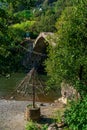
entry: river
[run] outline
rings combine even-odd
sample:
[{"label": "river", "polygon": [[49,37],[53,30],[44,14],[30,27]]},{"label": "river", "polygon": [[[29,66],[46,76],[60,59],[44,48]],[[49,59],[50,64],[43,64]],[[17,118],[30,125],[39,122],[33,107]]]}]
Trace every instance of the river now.
[{"label": "river", "polygon": [[[11,77],[6,76],[8,77],[5,76],[1,76],[0,79],[0,98],[6,98],[4,99],[12,98],[12,97],[16,100],[32,100],[32,97],[28,96],[23,96],[19,94],[15,93],[13,93],[17,86],[26,75],[25,73],[14,73],[9,76]],[[44,102],[52,102],[59,97],[60,93],[59,91],[54,92],[56,91],[50,91],[49,94],[42,95],[44,94],[40,93],[36,96],[38,97],[37,100],[37,101]]]}]

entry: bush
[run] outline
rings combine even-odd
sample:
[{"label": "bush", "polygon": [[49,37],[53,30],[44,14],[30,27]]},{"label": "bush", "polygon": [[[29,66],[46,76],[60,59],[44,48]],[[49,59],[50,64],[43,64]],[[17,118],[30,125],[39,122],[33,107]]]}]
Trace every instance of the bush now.
[{"label": "bush", "polygon": [[41,130],[47,130],[48,128],[48,126],[46,124],[42,126]]},{"label": "bush", "polygon": [[70,109],[66,110],[65,113],[65,119],[66,123],[70,126],[68,127],[71,128],[73,130],[87,130],[87,96],[85,96],[81,101],[81,99],[77,102],[73,102],[71,105]]},{"label": "bush", "polygon": [[29,122],[28,122],[25,128],[25,130],[47,130],[48,128],[48,126],[46,124],[39,127],[35,122],[31,121]]},{"label": "bush", "polygon": [[25,128],[25,130],[38,130],[37,124],[31,121],[28,123],[27,124]]}]

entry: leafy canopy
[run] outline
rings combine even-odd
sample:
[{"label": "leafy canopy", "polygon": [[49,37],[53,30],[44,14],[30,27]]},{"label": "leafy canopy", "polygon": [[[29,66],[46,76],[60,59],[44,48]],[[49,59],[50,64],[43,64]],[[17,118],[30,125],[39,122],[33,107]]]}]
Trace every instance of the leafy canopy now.
[{"label": "leafy canopy", "polygon": [[[51,47],[50,46],[49,56],[46,62],[46,69],[48,73],[48,74],[51,78],[50,82],[56,84],[60,83],[63,81],[67,81],[65,82],[72,83],[75,88],[78,80],[79,84],[82,84],[86,86],[87,72],[87,16],[87,1],[81,1],[81,0],[78,2],[79,1],[73,2],[73,4],[72,5],[65,8],[57,22],[56,25],[57,31],[58,29],[56,36],[57,34],[56,42],[57,44],[55,48]],[[77,86],[77,90],[81,93],[81,88]],[[87,87],[83,87],[83,92],[87,91]]]},{"label": "leafy canopy", "polygon": [[77,130],[87,130],[87,115],[86,117],[87,113],[87,96],[86,96],[82,99],[84,100],[80,100],[76,103],[77,102],[73,102],[69,110],[68,108],[65,113],[65,120],[68,125],[70,129]]}]

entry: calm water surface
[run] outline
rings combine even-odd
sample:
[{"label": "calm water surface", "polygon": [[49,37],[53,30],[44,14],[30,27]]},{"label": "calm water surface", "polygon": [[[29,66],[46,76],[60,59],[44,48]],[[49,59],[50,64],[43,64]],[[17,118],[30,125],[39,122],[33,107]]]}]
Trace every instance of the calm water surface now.
[{"label": "calm water surface", "polygon": [[[26,75],[27,74],[21,73],[13,73],[15,74],[10,74],[12,75],[8,78],[4,77],[5,76],[0,77],[0,98],[7,98],[7,99],[13,96],[15,99],[16,100],[32,100],[32,97],[30,96],[23,96],[19,94],[15,93],[13,93],[17,86]],[[38,97],[37,100],[41,102],[43,101],[44,102],[52,102],[59,97],[60,93],[59,91],[53,92],[52,90],[48,95],[46,94],[44,95],[41,93],[36,96]]]}]

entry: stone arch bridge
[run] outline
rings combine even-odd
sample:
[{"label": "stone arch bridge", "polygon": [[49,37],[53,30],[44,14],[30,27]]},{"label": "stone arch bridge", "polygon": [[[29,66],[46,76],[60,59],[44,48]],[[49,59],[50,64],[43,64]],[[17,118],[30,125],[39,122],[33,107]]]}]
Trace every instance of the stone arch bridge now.
[{"label": "stone arch bridge", "polygon": [[[47,57],[47,47],[49,44],[53,46],[55,46],[55,43],[53,41],[54,34],[50,32],[43,32],[39,34],[39,36],[35,39],[37,40],[33,40],[29,38],[26,38],[21,44],[22,48],[26,50],[26,54],[23,60],[23,65],[27,70],[28,71],[32,69],[30,68],[36,67],[38,71],[38,72],[42,72],[44,68],[43,61],[44,63],[44,61]],[[23,46],[26,44],[29,46],[27,48]]]}]

